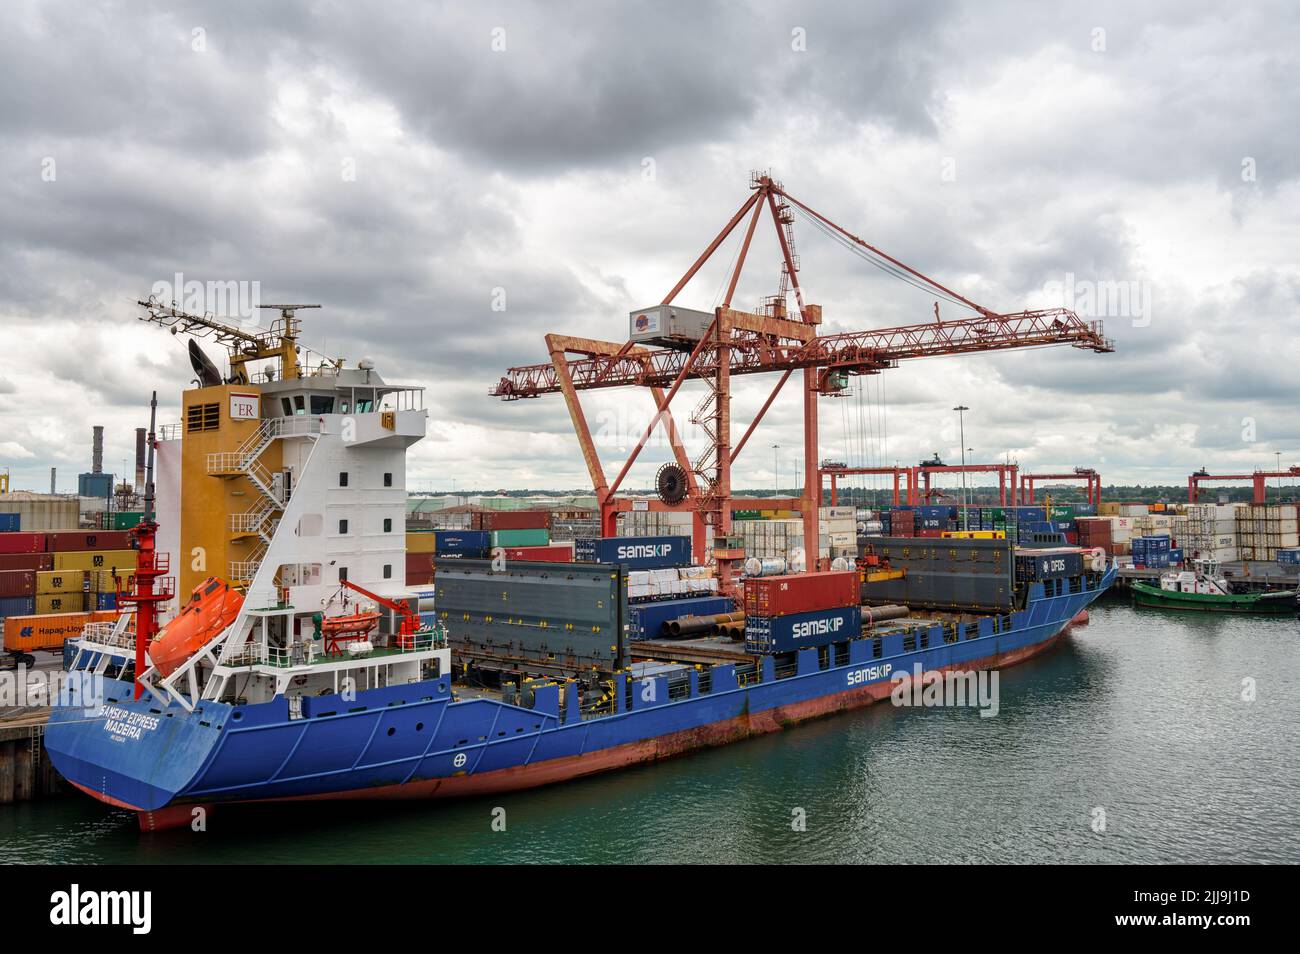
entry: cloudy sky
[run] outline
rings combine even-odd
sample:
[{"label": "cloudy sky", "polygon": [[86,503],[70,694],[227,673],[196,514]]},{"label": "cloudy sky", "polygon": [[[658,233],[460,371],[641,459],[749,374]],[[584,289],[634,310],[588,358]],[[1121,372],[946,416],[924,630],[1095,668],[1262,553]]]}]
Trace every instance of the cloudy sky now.
[{"label": "cloudy sky", "polygon": [[[155,387],[171,421],[192,374],[181,341],[139,321],[133,302],[161,282],[258,282],[262,301],[311,301],[303,343],[326,354],[373,358],[387,378],[427,387],[430,435],[409,459],[414,488],[588,487],[562,399],[499,404],[486,393],[507,366],[545,361],[542,337],[549,330],[623,341],[629,310],[659,301],[746,196],[751,169],[770,169],[791,193],[870,241],[996,311],[1069,303],[1087,318],[1103,318],[1119,350],[1107,356],[1065,348],[909,362],[822,404],[823,456],[874,464],[961,453],[952,405],[967,404],[966,443],[979,460],[1013,458],[1034,469],[1096,465],[1108,482],[1181,482],[1190,470],[1300,463],[1296,387],[1300,130],[1296,112],[1300,13],[1289,3],[906,4],[644,3],[44,2],[9,0],[0,12],[0,463],[21,487],[44,488],[53,464],[64,492],[89,465],[90,424],[107,426],[106,467],[120,470]],[[799,221],[795,229],[807,298],[823,306],[828,331],[926,322],[934,297],[887,278]],[[771,486],[775,455],[787,486],[800,451],[798,392],[782,394],[736,469],[738,486]],[[645,419],[646,394],[606,390],[585,395],[612,475]],[[776,290],[779,255],[773,236],[761,230],[734,303],[748,309]],[[676,299],[689,308],[719,304],[734,241]],[[742,429],[767,393],[755,377],[736,387],[734,425]],[[629,482],[644,485],[666,453],[653,447]],[[673,406],[684,421],[699,397],[688,387]]]}]

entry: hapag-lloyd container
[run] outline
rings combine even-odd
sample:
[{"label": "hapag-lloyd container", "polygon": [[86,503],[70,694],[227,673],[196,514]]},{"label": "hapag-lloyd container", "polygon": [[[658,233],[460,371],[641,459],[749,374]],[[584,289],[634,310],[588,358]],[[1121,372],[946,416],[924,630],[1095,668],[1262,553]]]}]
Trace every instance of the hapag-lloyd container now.
[{"label": "hapag-lloyd container", "polygon": [[852,606],[779,616],[745,616],[745,648],[750,653],[779,653],[792,652],[802,648],[823,646],[833,642],[856,638],[861,635],[861,606]]},{"label": "hapag-lloyd container", "polygon": [[115,620],[117,616],[116,611],[76,612],[48,615],[8,616],[4,622],[4,648],[12,652],[29,651],[36,649],[61,650],[65,638],[80,635],[86,623]]},{"label": "hapag-lloyd container", "polygon": [[849,570],[747,578],[744,584],[744,604],[746,616],[774,617],[820,610],[860,605],[859,578],[857,570]]},{"label": "hapag-lloyd container", "polygon": [[579,539],[575,543],[575,557],[578,562],[613,564],[623,564],[634,570],[653,569],[687,566],[691,563],[691,542],[688,536],[659,536],[655,537],[624,537]]}]

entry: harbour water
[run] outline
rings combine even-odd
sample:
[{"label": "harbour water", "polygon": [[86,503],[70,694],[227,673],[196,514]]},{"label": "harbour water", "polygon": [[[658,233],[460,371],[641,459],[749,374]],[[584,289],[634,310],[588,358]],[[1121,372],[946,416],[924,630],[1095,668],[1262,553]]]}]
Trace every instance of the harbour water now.
[{"label": "harbour water", "polygon": [[1034,862],[1131,863],[1194,862],[1300,862],[1300,625],[1294,620],[1215,617],[1133,609],[1117,595],[1094,605],[1092,619],[1047,655],[1001,673],[998,716],[982,719],[977,709],[896,709],[888,703],[723,748],[552,788],[457,803],[316,803],[242,807],[213,813],[207,830],[140,835],[133,817],[78,795],[6,807],[0,814],[0,861],[44,863],[403,863],[914,862],[949,863]]}]

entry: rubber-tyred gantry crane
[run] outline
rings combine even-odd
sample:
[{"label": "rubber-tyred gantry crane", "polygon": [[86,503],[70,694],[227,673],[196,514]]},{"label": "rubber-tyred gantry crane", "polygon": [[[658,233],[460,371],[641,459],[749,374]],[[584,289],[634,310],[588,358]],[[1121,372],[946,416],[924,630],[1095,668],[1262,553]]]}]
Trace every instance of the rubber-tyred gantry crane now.
[{"label": "rubber-tyred gantry crane", "polygon": [[1258,470],[1248,474],[1211,474],[1203,468],[1188,476],[1188,502],[1194,504],[1198,502],[1199,483],[1211,481],[1250,481],[1253,488],[1253,504],[1264,505],[1266,498],[1266,479],[1273,478],[1295,477],[1300,476],[1300,466],[1292,466],[1283,470],[1266,471]]},{"label": "rubber-tyred gantry crane", "polygon": [[[724,297],[707,330],[691,348],[653,347],[551,334],[545,335],[549,363],[510,368],[490,393],[507,401],[562,392],[597,496],[604,536],[614,535],[616,512],[631,509],[631,502],[615,495],[656,427],[661,424],[687,484],[680,500],[651,502],[650,509],[692,511],[696,556],[703,557],[705,525],[714,529],[714,557],[721,590],[731,591],[733,562],[744,556],[731,539],[731,467],[792,373],[803,372],[803,495],[797,500],[814,569],[822,488],[818,442],[817,396],[842,391],[850,375],[875,374],[907,358],[975,353],[1060,343],[1098,352],[1114,351],[1099,321],[1085,321],[1066,308],[1000,314],[981,306],[884,253],[787,193],[781,183],[764,174],[753,174],[748,198],[663,299],[669,305],[747,215],[748,221]],[[921,324],[820,336],[821,306],[804,302],[798,276],[800,265],[792,244],[795,213],[849,249],[894,276],[974,314],[966,317],[943,319],[935,302],[935,319]],[[656,411],[613,481],[607,480],[577,392],[625,385],[649,388]],[[782,257],[778,294],[765,300],[761,314],[734,309],[731,304],[763,209],[771,215]],[[779,372],[772,391],[738,442],[732,441],[730,408],[732,376]],[[670,404],[686,380],[704,381],[707,392],[691,417],[707,436],[708,446],[693,461],[689,459],[674,420]],[[796,313],[788,313],[787,294],[794,292]]]},{"label": "rubber-tyred gantry crane", "polygon": [[1021,475],[1019,498],[1023,505],[1032,505],[1034,501],[1036,483],[1047,481],[1082,480],[1086,482],[1085,495],[1088,503],[1098,505],[1101,501],[1101,476],[1094,468],[1076,467],[1071,473],[1028,473]]}]

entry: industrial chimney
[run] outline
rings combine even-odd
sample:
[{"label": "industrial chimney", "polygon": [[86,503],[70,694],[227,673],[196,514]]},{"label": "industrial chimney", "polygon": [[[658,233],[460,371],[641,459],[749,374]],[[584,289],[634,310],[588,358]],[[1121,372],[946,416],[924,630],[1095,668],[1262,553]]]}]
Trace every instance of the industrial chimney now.
[{"label": "industrial chimney", "polygon": [[56,467],[51,467],[50,472],[50,495],[56,495]]},{"label": "industrial chimney", "polygon": [[137,428],[135,433],[136,439],[135,484],[137,492],[143,492],[146,478],[146,428]]},{"label": "industrial chimney", "polygon": [[92,460],[92,473],[98,474],[103,472],[103,439],[104,427],[98,425],[93,427]]}]

